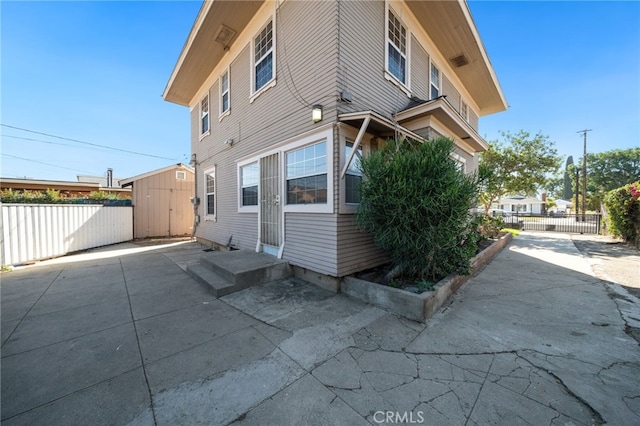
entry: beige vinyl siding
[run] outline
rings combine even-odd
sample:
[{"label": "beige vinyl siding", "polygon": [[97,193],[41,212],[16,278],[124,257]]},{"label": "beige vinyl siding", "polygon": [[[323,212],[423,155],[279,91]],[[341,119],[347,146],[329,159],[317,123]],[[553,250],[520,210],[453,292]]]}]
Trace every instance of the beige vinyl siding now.
[{"label": "beige vinyl siding", "polygon": [[469,108],[469,123],[477,132],[478,130],[479,120],[478,115]]},{"label": "beige vinyl siding", "polygon": [[[338,5],[340,12],[340,38],[339,42],[340,72],[339,79],[343,85],[340,90],[348,89],[354,99],[351,104],[339,103],[340,112],[352,112],[366,110],[373,110],[388,117],[405,108],[409,102],[408,96],[393,83],[384,78],[386,41],[385,36],[385,1],[339,1]],[[414,66],[410,64],[409,70]]]},{"label": "beige vinyl siding", "polygon": [[[233,247],[255,251],[258,234],[257,213],[238,213],[238,182],[237,161],[276,144],[317,128],[336,119],[335,103],[337,58],[336,45],[337,4],[332,2],[283,2],[276,16],[276,85],[261,94],[250,104],[252,71],[251,62],[251,43],[247,43],[236,58],[229,58],[230,94],[230,114],[219,120],[218,79],[211,88],[211,134],[200,141],[197,131],[198,111],[192,111],[192,152],[196,153],[198,164],[198,190],[201,201],[199,208],[201,219],[196,232],[197,236],[226,246],[230,238]],[[217,217],[215,222],[205,220],[204,211],[203,172],[215,166],[216,170]],[[311,121],[311,105],[318,103],[324,106],[323,122],[316,124]],[[311,258],[325,269],[330,262],[335,263],[335,254],[321,253]],[[308,217],[307,224],[315,221],[313,215],[301,214],[302,218]],[[233,139],[233,145],[223,144],[226,139]],[[295,239],[295,228],[290,235]]]},{"label": "beige vinyl siding", "polygon": [[412,95],[424,100],[428,100],[430,87],[429,84],[429,56],[425,49],[420,45],[416,38],[412,35],[411,42],[411,71]]},{"label": "beige vinyl siding", "polygon": [[450,80],[441,71],[441,78],[442,86],[441,95],[445,95],[447,100],[453,107],[457,112],[460,112],[460,94],[458,90],[454,86]]},{"label": "beige vinyl siding", "polygon": [[132,197],[134,220],[134,238],[140,238],[187,235],[191,235],[193,223],[193,209],[190,200],[194,193],[194,174],[186,170],[186,180],[176,180],[176,171],[183,171],[184,169],[177,167],[176,168],[139,179],[133,182]]},{"label": "beige vinyl siding", "polygon": [[285,244],[283,256],[292,264],[331,276],[338,276],[336,261],[337,255],[337,220],[338,216],[330,214],[288,213],[285,216]]},{"label": "beige vinyl siding", "polygon": [[353,220],[353,215],[340,215],[338,218],[337,228],[338,242],[338,276],[344,276],[389,262],[388,256],[374,245],[373,237],[358,229]]}]

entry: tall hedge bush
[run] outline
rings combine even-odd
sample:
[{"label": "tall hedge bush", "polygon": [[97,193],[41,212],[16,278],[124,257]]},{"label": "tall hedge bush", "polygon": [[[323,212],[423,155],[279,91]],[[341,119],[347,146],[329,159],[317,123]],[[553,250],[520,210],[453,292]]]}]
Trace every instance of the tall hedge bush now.
[{"label": "tall hedge bush", "polygon": [[356,216],[356,221],[360,227],[373,235],[376,245],[387,251],[401,274],[434,281],[455,271],[468,272],[470,260],[477,248],[477,227],[473,223],[470,211],[476,204],[478,188],[475,177],[465,174],[451,157],[455,143],[446,137],[420,143],[409,140],[391,140],[381,149],[361,159],[361,167],[364,177],[360,190],[361,195],[360,208]]},{"label": "tall hedge bush", "polygon": [[621,238],[639,248],[640,248],[640,181],[615,189],[607,193],[604,200],[605,207],[608,213],[608,219],[605,225],[608,231],[614,235]]}]

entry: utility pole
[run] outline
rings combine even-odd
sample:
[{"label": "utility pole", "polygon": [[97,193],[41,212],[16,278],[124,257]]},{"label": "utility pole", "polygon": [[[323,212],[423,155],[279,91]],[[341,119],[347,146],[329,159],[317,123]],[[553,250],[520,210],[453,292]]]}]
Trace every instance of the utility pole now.
[{"label": "utility pole", "polygon": [[580,184],[579,175],[579,168],[575,166],[575,180],[576,184],[575,199],[576,218],[576,222],[580,222],[579,213],[580,208],[579,205]]},{"label": "utility pole", "polygon": [[583,180],[582,185],[582,221],[585,222],[586,206],[587,181],[587,132],[592,131],[592,129],[585,129],[577,132],[578,133],[582,133],[584,142],[583,162],[582,167]]}]

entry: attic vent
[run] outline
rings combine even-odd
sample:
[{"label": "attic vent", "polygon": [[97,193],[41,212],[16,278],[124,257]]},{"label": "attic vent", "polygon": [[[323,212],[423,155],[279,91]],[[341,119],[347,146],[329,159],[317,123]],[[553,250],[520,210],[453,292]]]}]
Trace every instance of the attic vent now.
[{"label": "attic vent", "polygon": [[231,41],[235,35],[236,31],[222,24],[217,32],[215,37],[215,41],[223,45],[225,49],[229,47]]},{"label": "attic vent", "polygon": [[176,171],[176,179],[179,180],[186,180],[186,172],[184,171]]},{"label": "attic vent", "polygon": [[463,55],[465,54],[460,54],[450,59],[450,61],[454,66],[458,68],[468,64],[469,63],[468,59]]}]

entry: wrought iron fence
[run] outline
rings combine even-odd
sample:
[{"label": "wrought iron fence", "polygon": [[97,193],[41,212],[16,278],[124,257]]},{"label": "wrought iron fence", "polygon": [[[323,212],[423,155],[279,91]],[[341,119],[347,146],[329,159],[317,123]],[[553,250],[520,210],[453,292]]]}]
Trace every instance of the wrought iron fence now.
[{"label": "wrought iron fence", "polygon": [[533,231],[545,231],[588,234],[600,234],[602,214],[550,214],[546,215],[538,214],[526,214],[514,212],[514,213],[507,212],[502,214],[505,227]]}]

